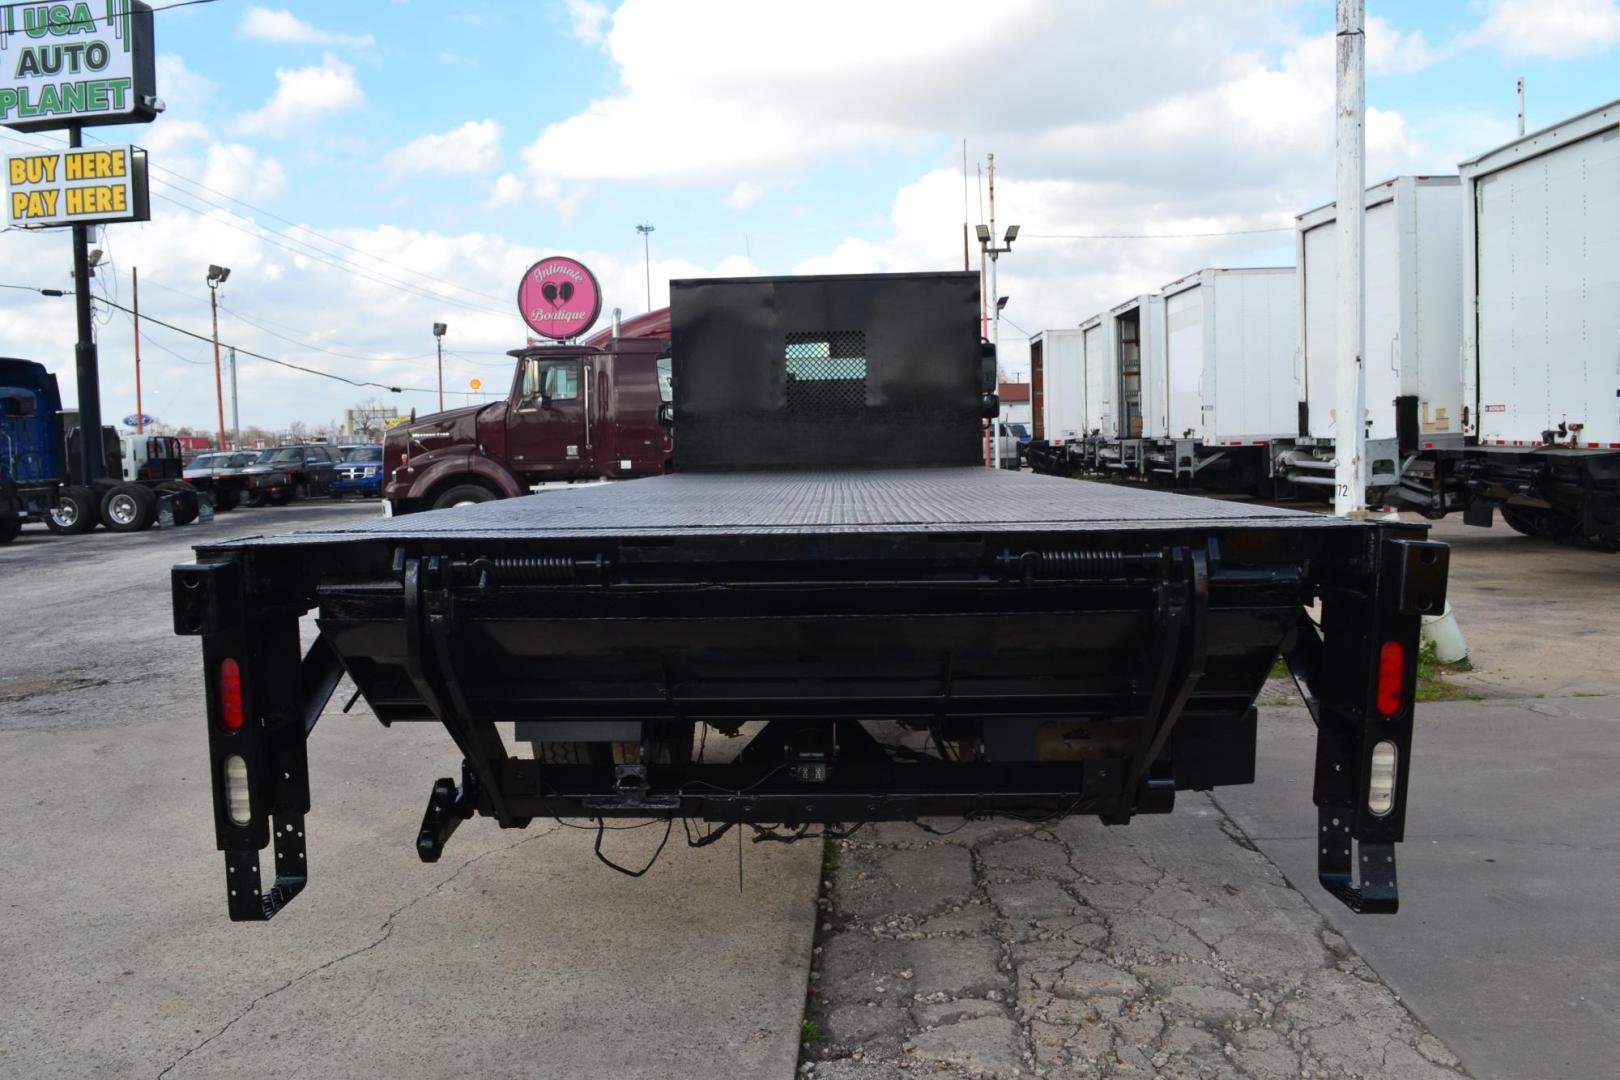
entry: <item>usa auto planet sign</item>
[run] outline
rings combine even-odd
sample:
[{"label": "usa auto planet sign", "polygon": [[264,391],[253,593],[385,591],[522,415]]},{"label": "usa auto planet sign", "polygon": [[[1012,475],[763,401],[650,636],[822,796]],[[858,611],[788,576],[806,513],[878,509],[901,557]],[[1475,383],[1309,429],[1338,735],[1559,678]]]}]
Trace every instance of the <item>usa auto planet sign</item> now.
[{"label": "usa auto planet sign", "polygon": [[23,132],[81,125],[146,122],[155,118],[161,106],[156,97],[151,7],[137,0],[84,0],[74,3],[0,3],[0,124]]}]

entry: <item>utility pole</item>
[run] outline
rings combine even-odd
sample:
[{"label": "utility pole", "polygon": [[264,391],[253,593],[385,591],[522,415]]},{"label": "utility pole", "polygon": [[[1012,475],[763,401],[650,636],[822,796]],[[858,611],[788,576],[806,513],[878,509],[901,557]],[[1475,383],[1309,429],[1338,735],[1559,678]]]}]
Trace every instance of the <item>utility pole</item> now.
[{"label": "utility pole", "polygon": [[223,393],[217,307],[217,288],[227,280],[230,274],[229,268],[210,264],[207,275],[207,283],[210,290],[216,382],[216,395],[218,411],[218,448],[224,450],[226,430],[224,418]]},{"label": "utility pole", "polygon": [[[88,225],[76,223],[71,226],[75,302],[78,339],[75,352],[76,379],[80,420],[81,482],[87,485],[101,478],[105,472],[99,392],[99,367],[97,347],[94,340],[88,253]],[[80,125],[68,127],[70,149],[78,149],[83,145]]]},{"label": "utility pole", "polygon": [[444,412],[444,398],[442,358],[443,354],[442,345],[442,339],[447,330],[447,324],[435,322],[432,329],[436,342],[438,362],[438,403],[440,412]]},{"label": "utility pole", "polygon": [[232,408],[232,425],[233,449],[241,449],[241,444],[237,374],[237,350],[233,345],[228,351],[229,359]]},{"label": "utility pole", "polygon": [[1337,347],[1335,470],[1335,514],[1355,520],[1366,517],[1365,416],[1365,273],[1363,253],[1365,208],[1365,131],[1364,127],[1365,83],[1364,28],[1365,0],[1338,0],[1336,42],[1336,107]]},{"label": "utility pole", "polygon": [[136,408],[136,420],[137,434],[144,433],[144,418],[142,400],[140,347],[138,276],[138,267],[132,267],[132,294],[134,345]]},{"label": "utility pole", "polygon": [[1520,76],[1517,80],[1517,100],[1518,104],[1517,121],[1518,135],[1522,137],[1525,133],[1526,128],[1525,107],[1525,80]]},{"label": "utility pole", "polygon": [[651,312],[650,288],[650,235],[656,228],[650,224],[637,224],[636,231],[643,236],[644,244],[644,266],[646,277],[646,309]]}]

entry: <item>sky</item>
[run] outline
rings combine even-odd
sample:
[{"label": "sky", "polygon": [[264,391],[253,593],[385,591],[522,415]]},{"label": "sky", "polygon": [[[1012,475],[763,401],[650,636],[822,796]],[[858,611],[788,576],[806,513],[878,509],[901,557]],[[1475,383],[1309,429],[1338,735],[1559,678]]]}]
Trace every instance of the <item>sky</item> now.
[{"label": "sky", "polygon": [[[1294,216],[1333,198],[1333,0],[1001,0],[995,5],[954,0],[679,0],[492,2],[360,0],[255,4],[218,0],[157,13],[158,92],[168,108],[153,124],[94,128],[93,140],[145,146],[152,171],[152,221],[101,229],[96,295],[129,306],[138,267],[141,315],[209,333],[208,265],[232,268],[219,294],[221,339],[262,354],[346,378],[406,388],[394,395],[242,357],[238,377],[242,425],[320,424],[371,398],[426,413],[437,407],[433,322],[446,323],[444,381],[450,405],[506,393],[512,366],[504,352],[526,341],[514,294],[524,268],[546,254],[580,257],[602,280],[606,308],[639,313],[666,300],[668,280],[695,276],[961,269],[963,223],[989,219],[980,171],[994,154],[996,227],[1018,223],[1022,234],[998,265],[1004,370],[1027,372],[1029,333],[1066,326],[1204,267],[1292,265]],[[1368,4],[1368,183],[1401,173],[1439,174],[1516,136],[1515,78],[1525,77],[1531,131],[1620,97],[1620,3],[1615,0],[1371,0]],[[211,346],[142,320],[143,411],[169,424],[210,430],[217,422]],[[73,300],[0,288],[0,354],[37,359],[58,372],[73,402]],[[0,232],[0,284],[70,289],[71,248],[66,230]],[[135,411],[134,332],[127,314],[97,304],[103,416],[113,421]],[[60,141],[59,134],[0,132],[8,154]]]}]

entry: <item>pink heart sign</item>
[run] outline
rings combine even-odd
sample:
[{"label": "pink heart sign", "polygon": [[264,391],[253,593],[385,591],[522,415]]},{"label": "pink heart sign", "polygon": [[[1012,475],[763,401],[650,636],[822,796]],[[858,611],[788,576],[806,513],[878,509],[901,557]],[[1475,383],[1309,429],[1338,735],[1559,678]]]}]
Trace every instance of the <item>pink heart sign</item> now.
[{"label": "pink heart sign", "polygon": [[588,268],[572,258],[558,256],[545,258],[535,263],[525,271],[518,290],[518,304],[525,323],[537,334],[558,341],[576,338],[588,331],[600,314],[602,298],[598,281]]}]

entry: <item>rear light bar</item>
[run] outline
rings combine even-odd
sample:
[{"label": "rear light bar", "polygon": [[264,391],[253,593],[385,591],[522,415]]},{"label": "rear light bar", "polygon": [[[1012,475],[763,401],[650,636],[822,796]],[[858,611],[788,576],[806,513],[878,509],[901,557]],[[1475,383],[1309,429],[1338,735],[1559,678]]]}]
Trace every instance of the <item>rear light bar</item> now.
[{"label": "rear light bar", "polygon": [[1403,699],[1405,668],[1405,649],[1402,643],[1392,640],[1385,642],[1380,649],[1379,658],[1376,697],[1376,707],[1379,713],[1386,717],[1392,717],[1399,713],[1404,704]]},{"label": "rear light bar", "polygon": [[221,724],[228,730],[233,732],[241,730],[244,724],[244,717],[239,664],[235,659],[227,657],[220,661],[218,677],[218,692]]}]

